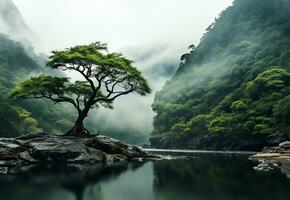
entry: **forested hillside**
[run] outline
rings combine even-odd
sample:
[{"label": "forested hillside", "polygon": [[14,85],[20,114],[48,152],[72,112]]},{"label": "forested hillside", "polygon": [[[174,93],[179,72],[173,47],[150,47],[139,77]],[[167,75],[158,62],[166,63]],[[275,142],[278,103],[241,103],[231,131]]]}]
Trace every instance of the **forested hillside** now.
[{"label": "forested hillside", "polygon": [[[74,119],[71,112],[58,106],[54,106],[50,103],[42,100],[37,100],[13,101],[7,98],[7,94],[11,88],[15,86],[20,81],[32,74],[47,73],[53,73],[44,67],[44,60],[31,52],[31,51],[25,48],[21,43],[10,40],[4,35],[0,35],[0,128],[0,136],[5,136],[10,137],[28,133],[47,131],[55,133],[66,131],[73,123],[70,121]],[[27,51],[29,51],[29,56],[27,52]]]},{"label": "forested hillside", "polygon": [[153,146],[167,148],[192,148],[217,149],[258,150],[265,146],[271,146],[289,137],[290,133],[290,60],[290,0],[236,0],[231,7],[222,12],[213,24],[209,26],[200,43],[197,47],[190,45],[191,52],[182,56],[180,66],[176,74],[156,96],[153,108],[157,115],[154,120],[154,130],[151,140]]}]

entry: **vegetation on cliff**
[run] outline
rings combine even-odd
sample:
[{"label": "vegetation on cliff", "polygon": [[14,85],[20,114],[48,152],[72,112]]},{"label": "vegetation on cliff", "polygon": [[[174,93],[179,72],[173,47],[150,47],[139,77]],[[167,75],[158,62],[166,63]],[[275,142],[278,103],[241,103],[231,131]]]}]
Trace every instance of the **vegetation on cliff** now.
[{"label": "vegetation on cliff", "polygon": [[[223,141],[233,137],[233,143],[239,143],[239,139],[263,143],[258,148],[264,145],[270,145],[278,138],[288,138],[290,123],[290,27],[289,0],[236,0],[231,7],[222,12],[218,19],[209,27],[197,47],[190,45],[191,52],[182,56],[180,66],[176,74],[156,96],[153,108],[157,115],[154,120],[154,132],[151,140],[154,145],[164,147],[177,146],[183,148],[193,148],[197,147],[210,148],[212,146],[204,147],[202,143],[207,139],[211,137],[215,138],[219,136],[224,137]],[[243,149],[238,144],[231,146],[220,146],[217,148]]]}]

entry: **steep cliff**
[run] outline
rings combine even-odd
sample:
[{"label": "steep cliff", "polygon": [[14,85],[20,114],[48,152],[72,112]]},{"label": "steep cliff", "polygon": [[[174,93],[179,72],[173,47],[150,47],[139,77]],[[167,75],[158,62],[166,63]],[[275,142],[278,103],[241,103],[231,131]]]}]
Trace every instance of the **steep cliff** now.
[{"label": "steep cliff", "polygon": [[154,120],[154,129],[151,140],[153,146],[163,148],[191,148],[216,149],[258,150],[266,146],[276,145],[280,142],[288,138],[290,125],[290,39],[290,0],[236,0],[231,7],[222,12],[213,24],[209,26],[200,43],[197,47],[190,45],[191,52],[182,56],[180,66],[176,74],[156,96],[153,108],[157,114]]}]

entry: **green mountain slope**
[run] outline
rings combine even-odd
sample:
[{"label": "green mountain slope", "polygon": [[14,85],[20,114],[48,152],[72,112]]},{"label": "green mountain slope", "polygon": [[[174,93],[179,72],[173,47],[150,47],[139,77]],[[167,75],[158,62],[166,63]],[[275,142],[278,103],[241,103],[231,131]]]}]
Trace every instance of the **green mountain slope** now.
[{"label": "green mountain slope", "polygon": [[13,102],[7,98],[7,94],[10,89],[16,85],[16,83],[22,80],[31,74],[50,73],[49,69],[45,68],[43,64],[43,59],[38,57],[31,52],[27,53],[27,49],[23,47],[21,43],[10,40],[4,35],[0,35],[0,128],[0,137],[4,136],[11,137],[27,133],[43,131],[57,133],[65,131],[72,125],[73,113],[68,109],[61,108],[60,106],[54,106],[49,102],[41,100],[29,100]]},{"label": "green mountain slope", "polygon": [[180,66],[176,74],[156,96],[153,108],[157,115],[154,120],[154,130],[151,140],[152,146],[166,148],[192,148],[215,149],[258,150],[265,146],[270,146],[288,138],[290,134],[290,16],[290,0],[236,0],[231,7],[222,12],[218,19],[210,26],[197,47],[191,46],[191,52],[182,56]]}]

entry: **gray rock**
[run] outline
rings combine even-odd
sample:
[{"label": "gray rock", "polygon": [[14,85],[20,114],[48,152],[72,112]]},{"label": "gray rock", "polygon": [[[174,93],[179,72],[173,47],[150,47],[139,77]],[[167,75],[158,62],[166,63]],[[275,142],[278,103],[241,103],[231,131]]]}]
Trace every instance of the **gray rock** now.
[{"label": "gray rock", "polygon": [[126,144],[114,139],[107,137],[108,136],[97,135],[84,138],[53,135],[44,133],[39,134],[31,134],[12,139],[0,138],[0,167],[4,168],[7,167],[9,172],[9,167],[14,166],[21,167],[26,165],[47,163],[88,164],[111,162],[126,162],[135,160],[152,159],[159,157],[157,156],[149,154],[134,146]]},{"label": "gray rock", "polygon": [[290,141],[286,141],[279,144],[280,149],[281,148],[286,149],[290,149]]},{"label": "gray rock", "polygon": [[0,174],[7,174],[8,172],[8,167],[0,167]]},{"label": "gray rock", "polygon": [[20,153],[19,154],[19,158],[25,161],[32,163],[34,162],[34,163],[38,161],[34,159],[34,157],[33,159],[31,155],[28,151],[24,151]]}]

